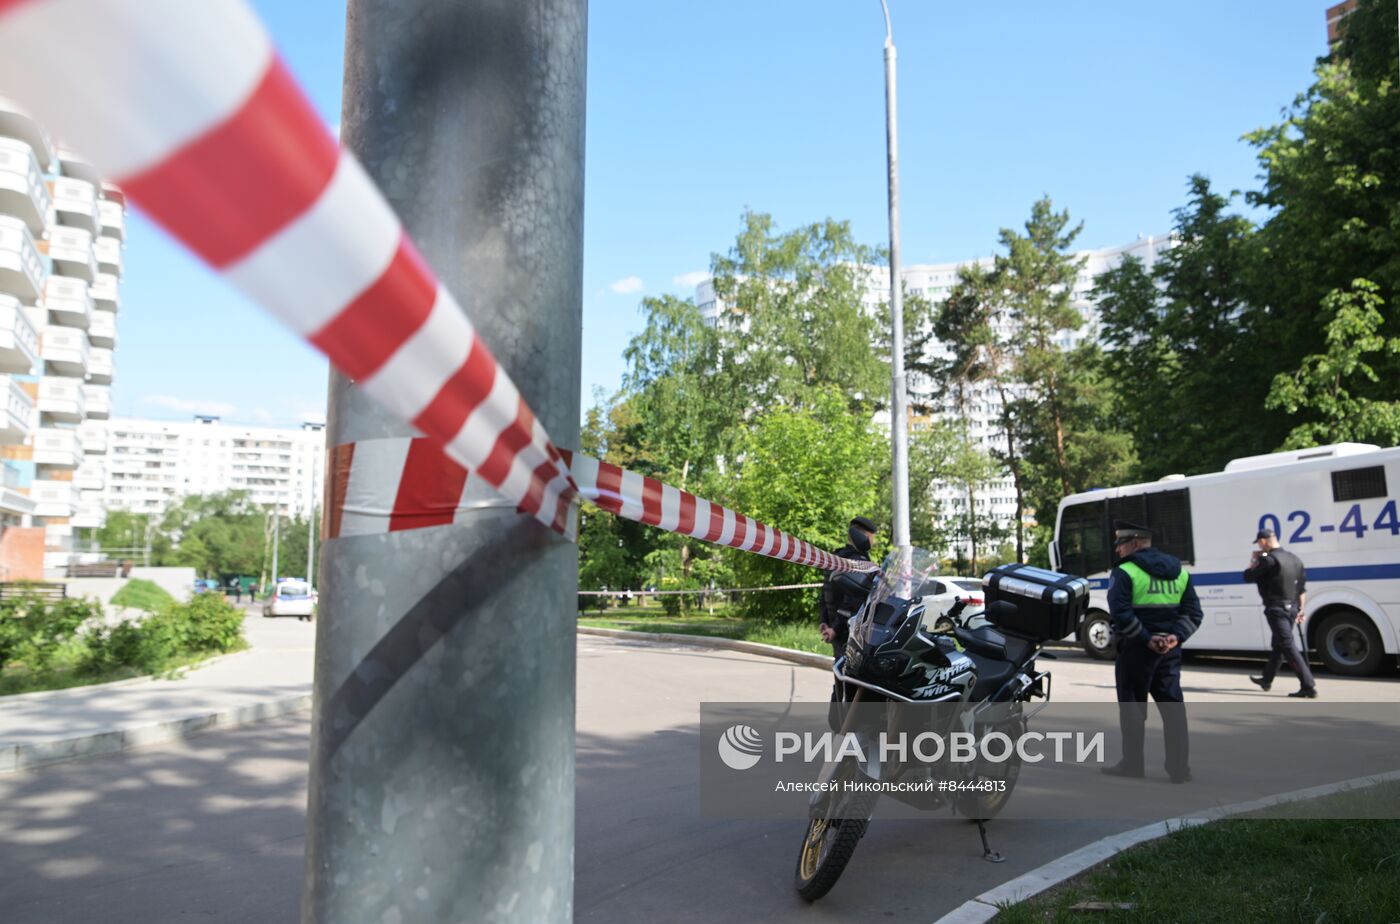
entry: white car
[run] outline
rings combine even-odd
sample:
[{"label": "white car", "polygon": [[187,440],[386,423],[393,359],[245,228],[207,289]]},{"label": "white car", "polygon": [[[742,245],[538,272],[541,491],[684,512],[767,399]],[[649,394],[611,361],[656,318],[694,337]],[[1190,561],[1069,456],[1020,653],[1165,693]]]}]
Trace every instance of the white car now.
[{"label": "white car", "polygon": [[314,614],[316,603],[316,592],[304,581],[282,581],[276,585],[274,591],[263,604],[263,617],[294,616],[309,621]]},{"label": "white car", "polygon": [[921,624],[934,629],[957,600],[965,600],[970,607],[980,607],[984,605],[983,587],[982,582],[975,578],[934,576],[929,578],[920,590],[925,613]]}]

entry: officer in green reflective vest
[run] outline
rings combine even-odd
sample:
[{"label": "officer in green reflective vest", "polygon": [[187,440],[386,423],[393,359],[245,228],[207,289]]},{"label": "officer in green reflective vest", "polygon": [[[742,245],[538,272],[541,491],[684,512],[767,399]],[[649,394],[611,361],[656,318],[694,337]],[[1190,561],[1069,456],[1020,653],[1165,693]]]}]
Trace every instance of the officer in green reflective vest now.
[{"label": "officer in green reflective vest", "polygon": [[1187,723],[1180,684],[1181,644],[1199,628],[1203,616],[1199,598],[1180,560],[1152,547],[1152,532],[1145,527],[1125,521],[1116,521],[1113,552],[1117,558],[1107,595],[1112,625],[1119,642],[1115,670],[1123,753],[1119,763],[1102,771],[1113,776],[1144,777],[1144,734],[1148,693],[1158,705],[1165,732],[1167,773],[1174,784],[1191,780]]}]

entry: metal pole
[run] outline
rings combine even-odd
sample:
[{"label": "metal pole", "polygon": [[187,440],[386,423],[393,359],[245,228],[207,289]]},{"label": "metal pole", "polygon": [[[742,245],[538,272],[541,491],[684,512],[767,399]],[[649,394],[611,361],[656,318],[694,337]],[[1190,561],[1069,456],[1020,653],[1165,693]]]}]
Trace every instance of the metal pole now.
[{"label": "metal pole", "polygon": [[900,548],[910,546],[908,466],[907,399],[904,366],[904,321],[902,311],[902,281],[900,277],[898,148],[897,137],[896,72],[896,54],[886,0],[881,0],[887,32],[884,48],[886,103],[889,235],[890,239],[889,268],[890,282],[892,395],[891,399],[893,544]]},{"label": "metal pole", "polygon": [[[462,512],[454,525],[334,539],[322,544],[303,916],[307,924],[463,921],[542,924],[572,921],[574,821],[574,743],[577,546],[504,504]],[[579,433],[586,4],[583,0],[348,0],[342,136],[386,194],[407,228],[559,446],[576,446]],[[327,446],[410,435],[341,376],[331,376]]]},{"label": "metal pole", "polygon": [[273,519],[274,523],[271,577],[271,582],[274,589],[277,587],[279,576],[279,555],[280,533],[280,509],[274,506]]}]

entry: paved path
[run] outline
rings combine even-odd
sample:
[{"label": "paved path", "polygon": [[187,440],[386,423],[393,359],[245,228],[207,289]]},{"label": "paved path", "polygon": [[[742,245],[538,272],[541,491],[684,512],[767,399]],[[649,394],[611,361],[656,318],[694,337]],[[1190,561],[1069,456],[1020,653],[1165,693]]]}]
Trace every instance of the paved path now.
[{"label": "paved path", "polygon": [[[830,681],[819,671],[742,654],[582,637],[579,641],[579,677],[576,919],[582,922],[844,921],[932,921],[964,900],[1090,841],[1141,822],[998,821],[995,842],[1011,859],[998,867],[979,860],[975,827],[953,820],[880,821],[872,827],[837,889],[815,907],[800,903],[789,886],[802,826],[799,822],[731,822],[700,818],[697,806],[697,705],[704,700],[825,700]],[[91,924],[199,919],[220,922],[295,922],[301,887],[308,721],[304,714],[106,758],[64,764],[0,777],[0,902],[7,924]],[[1111,684],[1111,666],[1070,653],[1057,664],[1057,698],[1103,699]],[[1186,684],[1200,698],[1255,698],[1240,663],[1192,662]],[[1395,680],[1357,681],[1326,678],[1323,693],[1338,699],[1397,699],[1400,686]],[[310,643],[306,623],[258,621],[252,630],[278,634],[289,653]]]},{"label": "paved path", "polygon": [[0,698],[0,753],[6,746],[43,744],[126,729],[140,728],[244,706],[272,702],[310,693],[313,664],[314,624],[293,619],[266,619],[252,615],[245,624],[251,650],[220,658],[207,665],[182,672],[177,679],[149,679]]}]

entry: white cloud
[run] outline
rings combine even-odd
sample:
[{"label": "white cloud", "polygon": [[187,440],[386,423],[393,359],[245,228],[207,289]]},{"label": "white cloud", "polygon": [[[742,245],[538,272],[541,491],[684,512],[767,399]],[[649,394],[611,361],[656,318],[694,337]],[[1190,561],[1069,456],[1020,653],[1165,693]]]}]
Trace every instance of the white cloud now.
[{"label": "white cloud", "polygon": [[223,402],[186,399],[168,395],[149,395],[142,398],[143,403],[171,410],[192,414],[202,414],[224,416],[234,413],[235,407],[231,404]]},{"label": "white cloud", "polygon": [[615,281],[609,285],[610,290],[617,294],[633,294],[642,292],[645,287],[643,280],[639,277],[634,275],[625,277]]},{"label": "white cloud", "polygon": [[710,272],[703,270],[699,270],[681,274],[673,277],[671,282],[676,286],[686,288],[693,288],[702,282],[710,278]]}]

